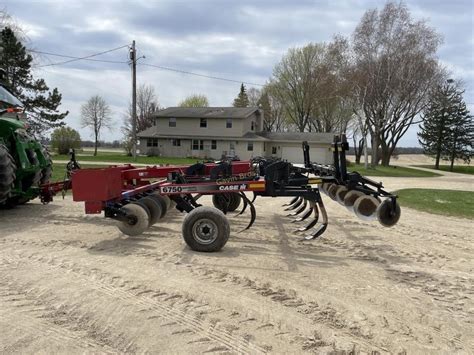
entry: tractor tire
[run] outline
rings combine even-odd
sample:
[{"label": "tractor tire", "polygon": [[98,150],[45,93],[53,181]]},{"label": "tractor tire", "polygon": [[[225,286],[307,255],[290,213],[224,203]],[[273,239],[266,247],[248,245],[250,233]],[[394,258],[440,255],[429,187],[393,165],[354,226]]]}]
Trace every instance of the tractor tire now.
[{"label": "tractor tire", "polygon": [[52,176],[53,169],[52,164],[52,160],[49,152],[46,147],[42,146],[42,152],[47,162],[47,166],[46,167],[42,169],[41,173],[42,175],[40,181],[40,185],[49,183]]},{"label": "tractor tire", "polygon": [[150,214],[149,219],[149,226],[151,226],[158,222],[158,221],[162,216],[162,206],[159,201],[152,196],[146,196],[148,197],[140,198],[139,202],[145,205],[148,209]]},{"label": "tractor tire", "polygon": [[[26,177],[21,180],[21,188],[23,192],[27,191],[32,187],[39,187],[42,176],[42,170],[38,169],[35,173]],[[19,205],[23,205],[29,202],[32,198],[22,196],[18,197],[14,197],[7,199],[6,204],[7,208],[14,208]],[[29,160],[31,164],[37,166],[40,164],[36,154],[33,150],[29,150],[27,153]],[[36,196],[32,197],[35,198]]]},{"label": "tractor tire", "polygon": [[161,210],[161,214],[159,218],[164,218],[167,212],[169,207],[168,206],[167,201],[164,196],[161,195],[157,192],[155,192],[148,196],[150,197],[160,204]]},{"label": "tractor tire", "polygon": [[230,235],[230,228],[229,223],[225,215],[218,209],[210,207],[201,206],[201,207],[196,208],[187,214],[183,222],[182,233],[186,244],[193,250],[201,252],[218,252],[227,242]]},{"label": "tractor tire", "polygon": [[0,145],[0,205],[4,204],[10,196],[12,190],[14,186],[14,182],[16,178],[15,171],[16,173],[16,166],[14,162],[13,157],[9,154],[8,150],[5,145]]},{"label": "tractor tire", "polygon": [[119,221],[117,225],[119,230],[126,235],[131,236],[136,236],[142,234],[149,227],[150,215],[146,208],[143,204],[139,203],[132,202],[122,207],[122,211],[126,213],[127,217],[125,221]]}]

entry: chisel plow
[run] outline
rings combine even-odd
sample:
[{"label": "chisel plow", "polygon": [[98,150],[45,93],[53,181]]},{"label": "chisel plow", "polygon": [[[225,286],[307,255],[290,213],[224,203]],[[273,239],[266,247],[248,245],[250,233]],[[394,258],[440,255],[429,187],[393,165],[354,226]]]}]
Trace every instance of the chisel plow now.
[{"label": "chisel plow", "polygon": [[[345,152],[349,149],[345,136],[335,136],[332,146],[334,162],[331,166],[311,162],[308,143],[303,142],[304,165],[295,165],[279,159],[257,158],[247,161],[225,161],[217,163],[198,163],[187,166],[159,166],[137,167],[130,165],[113,166],[99,169],[79,169],[77,162],[69,164],[69,178],[64,181],[42,186],[42,202],[49,203],[57,192],[72,189],[73,200],[85,202],[85,214],[98,214],[104,212],[105,217],[117,220],[118,229],[126,235],[134,236],[141,234],[164,218],[171,207],[186,213],[182,227],[183,238],[190,248],[197,251],[218,251],[225,245],[231,233],[227,214],[232,213],[242,214],[249,210],[251,220],[242,231],[249,229],[256,219],[255,199],[265,197],[287,197],[292,199],[282,206],[294,225],[302,224],[294,232],[304,235],[303,240],[311,240],[320,237],[328,227],[328,217],[321,195],[321,191],[366,221],[376,219],[385,227],[395,226],[401,215],[396,196],[384,190],[382,184],[366,178],[355,172],[347,172]],[[204,206],[199,203],[200,197],[211,194],[213,207]],[[242,205],[240,212],[235,211]],[[254,195],[250,199],[247,194]]]}]

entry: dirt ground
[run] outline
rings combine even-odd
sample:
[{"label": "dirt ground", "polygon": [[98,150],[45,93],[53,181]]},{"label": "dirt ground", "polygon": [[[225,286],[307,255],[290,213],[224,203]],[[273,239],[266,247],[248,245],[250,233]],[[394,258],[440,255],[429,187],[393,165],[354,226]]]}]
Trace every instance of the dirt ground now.
[{"label": "dirt ground", "polygon": [[[174,211],[140,237],[125,237],[114,227],[114,222],[99,216],[83,215],[83,205],[68,198],[43,206],[36,202],[0,214],[0,353],[251,353],[322,353],[358,351],[362,353],[396,353],[463,354],[474,353],[474,273],[472,220],[438,216],[403,208],[401,221],[395,228],[387,229],[374,222],[363,222],[334,202],[324,198],[330,217],[329,229],[319,241],[303,242],[291,231],[295,228],[280,206],[286,199],[256,199],[258,220],[250,231],[237,233],[248,221],[249,215],[231,216],[232,237],[221,252],[209,254],[192,252],[181,239],[181,213]],[[447,173],[443,178],[420,179],[383,179],[389,189],[421,185],[474,190],[474,181],[471,176],[457,175],[454,184]]]}]

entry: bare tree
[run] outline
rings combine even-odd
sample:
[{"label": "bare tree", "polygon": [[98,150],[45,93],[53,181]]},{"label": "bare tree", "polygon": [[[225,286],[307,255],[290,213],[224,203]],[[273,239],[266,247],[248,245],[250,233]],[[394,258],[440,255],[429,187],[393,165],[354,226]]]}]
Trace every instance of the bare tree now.
[{"label": "bare tree", "polygon": [[318,86],[322,81],[322,72],[321,64],[323,61],[326,49],[324,44],[317,44],[311,43],[301,48],[291,48],[278,64],[274,68],[272,77],[270,81],[272,92],[276,99],[282,103],[287,117],[296,127],[301,133],[310,128],[311,114],[315,103],[315,99]]},{"label": "bare tree", "polygon": [[208,98],[204,95],[200,94],[195,94],[185,98],[185,99],[178,104],[179,107],[207,107],[209,106],[209,102]]},{"label": "bare tree", "polygon": [[267,84],[261,92],[261,96],[258,102],[257,106],[264,110],[264,115],[263,130],[270,132],[280,132],[285,130],[286,126],[286,120],[284,107],[281,101],[276,98],[274,94],[274,88],[272,88],[272,84]]},{"label": "bare tree", "polygon": [[355,158],[355,163],[360,164],[362,153],[365,157],[365,167],[367,168],[368,159],[367,158],[367,129],[366,120],[361,118],[356,112],[352,117],[348,124],[347,129],[348,139],[352,138],[353,142]]},{"label": "bare tree", "polygon": [[430,89],[439,81],[440,71],[436,55],[437,48],[441,41],[440,36],[423,21],[413,21],[407,8],[403,3],[388,2],[380,12],[376,9],[367,11],[362,18],[353,35],[354,67],[351,76],[358,109],[363,111],[372,140],[372,150],[371,165],[377,165],[380,159],[383,165],[389,165],[391,156],[398,142],[412,124],[416,123],[415,118],[425,107]]},{"label": "bare tree", "polygon": [[[137,90],[137,132],[140,132],[152,126],[154,122],[153,114],[159,109],[159,105],[156,96],[154,87],[150,85],[140,84]],[[131,103],[130,103],[126,113],[124,125],[123,130],[126,136],[131,136],[132,118],[132,107]]]},{"label": "bare tree", "polygon": [[347,40],[341,37],[335,37],[333,41],[329,43],[310,44],[302,48],[290,49],[280,62],[275,68],[270,83],[272,94],[282,105],[289,122],[295,125],[299,131],[335,132],[344,132],[351,117],[351,109],[346,99],[349,87],[345,76],[349,62],[348,58],[349,46]]},{"label": "bare tree", "polygon": [[261,99],[262,95],[262,90],[252,87],[247,90],[247,94],[249,102],[249,107],[258,107],[259,105],[259,100]]},{"label": "bare tree", "polygon": [[97,154],[98,143],[100,138],[100,134],[103,128],[112,128],[112,113],[110,107],[102,97],[98,95],[94,95],[86,103],[82,105],[81,110],[81,124],[83,128],[88,127],[92,129],[95,141],[94,148],[94,156],[98,155]]}]

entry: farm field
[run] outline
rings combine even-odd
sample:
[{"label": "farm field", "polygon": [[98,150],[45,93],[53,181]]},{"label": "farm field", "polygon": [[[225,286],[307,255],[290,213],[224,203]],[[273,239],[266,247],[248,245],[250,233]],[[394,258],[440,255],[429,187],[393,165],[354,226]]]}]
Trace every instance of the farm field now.
[{"label": "farm field", "polygon": [[[250,230],[237,234],[248,222],[249,215],[230,216],[231,238],[221,252],[208,254],[193,252],[187,248],[181,237],[182,214],[175,210],[140,237],[125,237],[114,227],[114,222],[97,215],[84,215],[82,204],[73,202],[71,195],[43,207],[38,201],[0,213],[0,353],[143,353],[159,351],[163,353],[333,353],[337,351],[444,354],[449,353],[471,353],[474,349],[474,275],[472,219],[442,216],[419,211],[402,206],[402,216],[398,225],[390,229],[381,227],[377,222],[364,222],[324,195],[330,219],[328,230],[320,240],[303,242],[291,232],[295,228],[280,205],[288,200],[281,198],[260,198],[256,200],[257,222]],[[449,175],[431,178],[382,178],[388,190],[420,187],[474,191],[474,178],[469,175]],[[204,205],[211,205],[210,199],[203,199]],[[29,223],[19,223],[24,217]]]}]

